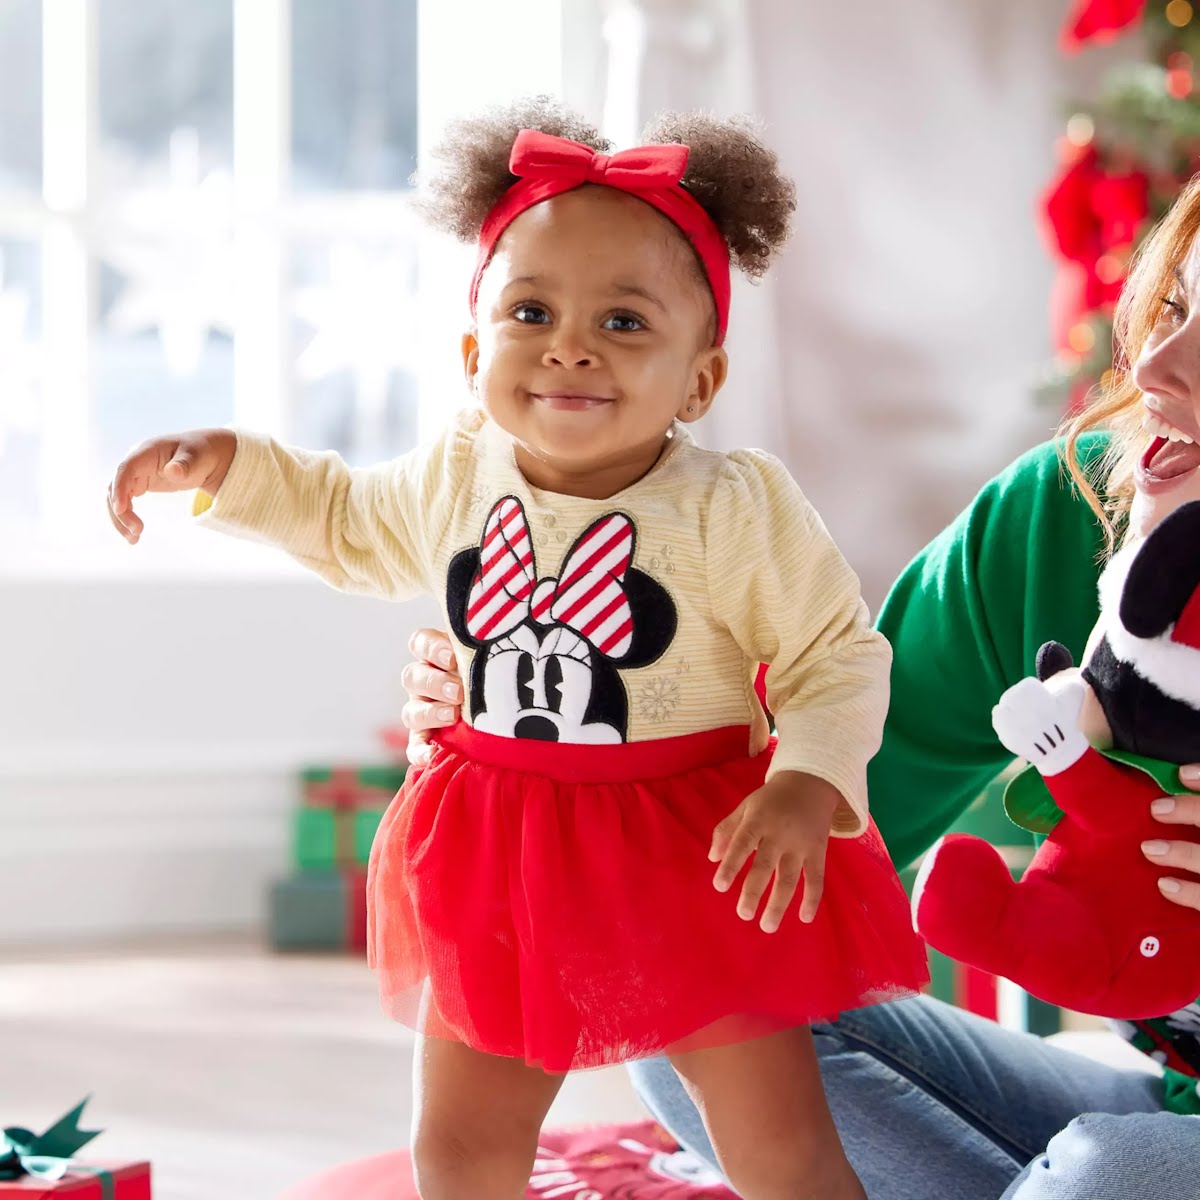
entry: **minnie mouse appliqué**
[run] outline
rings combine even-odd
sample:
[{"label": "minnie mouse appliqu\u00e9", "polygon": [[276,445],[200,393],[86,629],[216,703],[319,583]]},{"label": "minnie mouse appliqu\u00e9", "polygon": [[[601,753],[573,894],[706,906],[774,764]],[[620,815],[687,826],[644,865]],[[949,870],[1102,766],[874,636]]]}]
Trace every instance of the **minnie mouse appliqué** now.
[{"label": "minnie mouse appliqu\u00e9", "polygon": [[631,518],[616,511],[595,520],[571,546],[559,578],[538,578],[527,516],[519,499],[507,495],[491,508],[479,546],[457,553],[448,567],[447,596],[450,623],[460,642],[476,650],[469,674],[472,723],[479,731],[512,738],[587,744],[621,743],[627,739],[628,699],[617,668],[641,668],[657,660],[671,644],[678,625],[677,608],[665,588],[633,565],[636,536]]}]

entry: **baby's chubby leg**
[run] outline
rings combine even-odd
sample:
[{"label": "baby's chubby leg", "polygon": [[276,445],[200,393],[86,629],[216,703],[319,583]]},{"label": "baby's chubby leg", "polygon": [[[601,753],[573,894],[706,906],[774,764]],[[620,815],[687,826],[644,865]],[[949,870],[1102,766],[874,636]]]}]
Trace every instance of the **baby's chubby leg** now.
[{"label": "baby's chubby leg", "polygon": [[755,1040],[670,1056],[672,1063],[701,1114],[721,1167],[732,1186],[747,1200],[866,1200],[866,1194],[844,1153],[825,1098],[810,1029],[805,1026]]},{"label": "baby's chubby leg", "polygon": [[453,1041],[424,1037],[418,1045],[414,1085],[415,1095],[412,1147],[415,1180],[421,1200],[523,1200],[535,1157],[538,1137],[544,1118],[562,1083],[563,1075],[550,1075],[519,1060],[488,1055]]}]

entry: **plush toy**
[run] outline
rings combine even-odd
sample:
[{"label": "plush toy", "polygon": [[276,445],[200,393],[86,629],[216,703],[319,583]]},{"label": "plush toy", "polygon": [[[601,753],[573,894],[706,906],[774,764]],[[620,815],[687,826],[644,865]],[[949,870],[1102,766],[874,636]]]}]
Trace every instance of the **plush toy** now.
[{"label": "plush toy", "polygon": [[1030,768],[1010,784],[1005,800],[1009,815],[1029,828],[1049,834],[1018,883],[995,848],[975,837],[946,836],[927,855],[912,897],[915,925],[930,944],[950,956],[1010,980],[1052,1004],[1103,1016],[1139,1018],[1181,1009],[1200,996],[1200,913],[1164,899],[1156,881],[1173,870],[1147,860],[1139,847],[1144,840],[1200,841],[1200,828],[1162,825],[1151,816],[1150,803],[1165,792],[1182,793],[1177,764],[1200,761],[1200,500],[1176,509],[1146,539],[1115,554],[1100,579],[1101,618],[1089,641],[1082,672],[1059,643],[1047,643],[1038,654],[1037,678],[1026,678],[1006,691],[993,712],[993,724],[1006,749],[1030,761]]}]

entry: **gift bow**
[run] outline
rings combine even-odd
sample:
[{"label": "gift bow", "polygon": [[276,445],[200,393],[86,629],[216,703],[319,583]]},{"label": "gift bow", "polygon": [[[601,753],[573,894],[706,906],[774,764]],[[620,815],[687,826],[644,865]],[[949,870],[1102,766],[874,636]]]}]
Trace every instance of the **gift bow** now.
[{"label": "gift bow", "polygon": [[80,1148],[100,1134],[101,1130],[87,1131],[80,1129],[78,1123],[88,1098],[86,1098],[39,1136],[20,1126],[6,1127],[0,1134],[0,1180],[13,1180],[27,1174],[49,1182],[61,1180],[69,1170],[84,1171],[95,1175],[100,1181],[103,1200],[112,1200],[114,1189],[112,1174],[106,1170],[77,1163],[73,1157]]},{"label": "gift bow", "polygon": [[510,171],[521,178],[559,178],[573,186],[585,183],[597,183],[628,191],[647,191],[671,187],[681,182],[689,156],[689,147],[677,144],[660,144],[637,147],[610,155],[598,152],[581,143],[532,130],[522,130],[516,135],[510,155]]},{"label": "gift bow", "polygon": [[618,658],[627,653],[632,642],[632,611],[623,583],[632,556],[633,530],[629,517],[614,512],[592,523],[571,549],[559,578],[537,579],[525,510],[515,498],[507,497],[495,505],[488,517],[480,550],[480,564],[467,601],[467,629],[479,641],[495,641],[530,618],[542,626],[557,623],[567,626],[608,658]]}]

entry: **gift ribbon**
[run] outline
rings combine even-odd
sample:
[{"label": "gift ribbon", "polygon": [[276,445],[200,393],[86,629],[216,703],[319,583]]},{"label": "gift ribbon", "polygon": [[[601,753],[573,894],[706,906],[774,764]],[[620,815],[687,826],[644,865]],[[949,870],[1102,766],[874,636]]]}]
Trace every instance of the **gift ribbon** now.
[{"label": "gift ribbon", "polygon": [[0,1136],[0,1181],[14,1180],[26,1174],[52,1183],[61,1180],[70,1171],[93,1175],[99,1180],[102,1200],[114,1200],[115,1184],[111,1172],[102,1168],[79,1163],[74,1160],[75,1153],[99,1134],[101,1130],[87,1131],[80,1129],[78,1123],[88,1099],[87,1097],[43,1133],[37,1136],[26,1128],[15,1126],[4,1128]]}]

